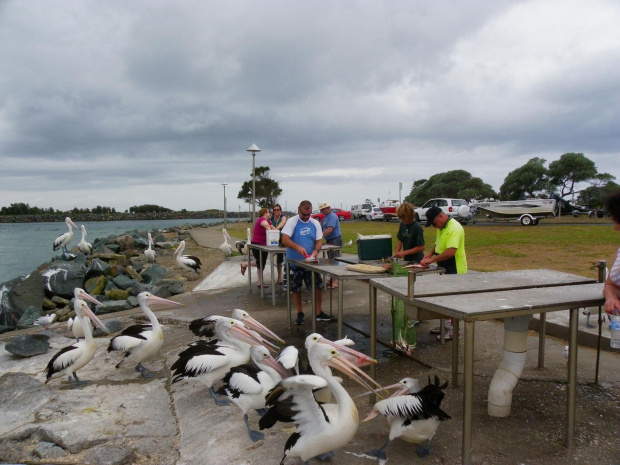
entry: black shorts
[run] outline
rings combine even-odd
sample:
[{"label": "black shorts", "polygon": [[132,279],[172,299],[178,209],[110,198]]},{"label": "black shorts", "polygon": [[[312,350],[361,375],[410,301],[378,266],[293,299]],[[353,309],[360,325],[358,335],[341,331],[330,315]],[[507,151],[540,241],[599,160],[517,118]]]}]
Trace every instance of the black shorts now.
[{"label": "black shorts", "polygon": [[[303,268],[292,265],[290,267],[290,282],[291,284],[290,291],[295,293],[300,292],[305,282],[306,289],[311,290],[312,277],[311,273],[313,272]],[[324,286],[321,274],[315,272],[315,289],[323,289]]]}]

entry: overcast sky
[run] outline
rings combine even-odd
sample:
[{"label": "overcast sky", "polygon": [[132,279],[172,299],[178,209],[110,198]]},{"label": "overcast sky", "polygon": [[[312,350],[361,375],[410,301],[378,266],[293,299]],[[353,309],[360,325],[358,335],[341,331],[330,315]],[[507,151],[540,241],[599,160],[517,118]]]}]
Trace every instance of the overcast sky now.
[{"label": "overcast sky", "polygon": [[567,152],[581,152],[620,182],[620,3],[616,0],[457,1],[453,0],[308,1],[0,0],[0,207],[17,202],[58,209],[104,205],[122,211],[134,205],[155,204],[174,209],[200,210],[223,207],[223,182],[230,212],[249,208],[236,198],[243,182],[251,178],[252,158],[246,150],[253,142],[260,148],[255,165],[268,167],[284,192],[279,202],[293,210],[303,198],[347,208],[368,198],[398,198],[400,181],[407,196],[413,181],[453,169],[464,169],[498,190],[507,174],[537,156],[552,162]]}]

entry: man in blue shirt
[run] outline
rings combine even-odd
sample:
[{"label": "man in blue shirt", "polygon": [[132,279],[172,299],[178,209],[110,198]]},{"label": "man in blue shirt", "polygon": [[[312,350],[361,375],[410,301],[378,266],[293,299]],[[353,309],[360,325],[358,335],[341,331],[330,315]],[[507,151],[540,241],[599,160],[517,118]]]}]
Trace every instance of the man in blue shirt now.
[{"label": "man in blue shirt", "polygon": [[[324,216],[321,220],[320,224],[323,231],[323,236],[326,240],[326,244],[342,246],[342,238],[338,216],[331,210],[331,204],[324,202],[319,205],[319,209]],[[333,278],[325,285],[329,289],[334,289],[338,287],[338,279]],[[340,251],[337,250],[332,252],[332,257],[336,257],[340,255]]]},{"label": "man in blue shirt", "polygon": [[[323,235],[319,222],[311,218],[312,208],[311,202],[304,200],[299,204],[298,214],[287,221],[282,231],[282,244],[287,247],[286,256],[287,260],[302,260],[310,256],[316,259],[321,248]],[[290,264],[290,275],[286,277],[287,291],[291,292],[297,311],[297,316],[295,324],[300,325],[304,324],[305,316],[302,309],[301,290],[305,282],[307,290],[311,290],[311,272],[301,267]],[[323,282],[320,274],[315,273],[316,317],[316,321],[331,321],[332,319],[322,311],[322,294]]]}]

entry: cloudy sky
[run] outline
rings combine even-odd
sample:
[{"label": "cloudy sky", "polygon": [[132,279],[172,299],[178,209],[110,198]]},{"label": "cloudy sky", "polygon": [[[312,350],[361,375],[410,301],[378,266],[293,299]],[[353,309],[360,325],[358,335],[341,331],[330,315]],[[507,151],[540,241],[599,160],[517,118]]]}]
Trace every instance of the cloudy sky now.
[{"label": "cloudy sky", "polygon": [[404,198],[415,180],[453,169],[464,169],[498,189],[509,172],[537,156],[553,162],[566,152],[581,152],[596,163],[599,170],[620,178],[620,3],[615,0],[494,0],[287,1],[29,0],[0,0],[0,207],[16,202],[59,209],[105,205],[122,211],[134,205],[156,204],[175,209],[198,210],[223,207],[223,182],[231,212],[248,207],[236,198],[243,182],[251,178],[252,157],[246,150],[253,142],[260,147],[255,164],[268,166],[284,191],[280,202],[293,210],[302,198],[347,207],[368,198],[398,198],[400,182]]}]

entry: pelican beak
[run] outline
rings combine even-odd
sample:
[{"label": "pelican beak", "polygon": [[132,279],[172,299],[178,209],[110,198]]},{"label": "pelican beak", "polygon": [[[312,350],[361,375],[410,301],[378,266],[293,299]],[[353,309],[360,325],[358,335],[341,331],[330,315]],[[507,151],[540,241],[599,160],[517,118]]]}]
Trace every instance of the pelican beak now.
[{"label": "pelican beak", "polygon": [[170,304],[180,306],[184,306],[184,304],[170,300],[155,296],[156,295],[150,295],[146,301],[150,304],[155,304],[159,303],[164,304]]},{"label": "pelican beak", "polygon": [[102,303],[96,299],[86,292],[84,292],[80,294],[80,298],[91,302],[97,305],[99,305],[105,308],[106,307],[105,304]]},{"label": "pelican beak", "polygon": [[272,357],[265,358],[262,362],[269,366],[273,368],[284,379],[293,376],[291,372],[285,368],[282,364]]},{"label": "pelican beak", "polygon": [[276,341],[281,344],[285,344],[285,341],[265,326],[250,316],[246,316],[242,321],[247,327]]},{"label": "pelican beak", "polygon": [[78,228],[75,223],[71,220],[69,220],[69,223],[73,228],[78,229]]},{"label": "pelican beak", "polygon": [[364,387],[372,391],[374,389],[371,385],[375,385],[379,388],[382,388],[377,382],[359,368],[353,363],[343,356],[337,356],[330,359],[327,363],[327,365],[339,370]]},{"label": "pelican beak", "polygon": [[359,367],[369,365],[377,362],[378,361],[364,354],[349,347],[342,345],[336,343],[325,338],[321,338],[318,342],[327,344],[335,348],[339,353],[342,356],[352,363]]},{"label": "pelican beak", "polygon": [[367,422],[373,419],[379,415],[379,411],[373,409],[369,414],[362,422]]},{"label": "pelican beak", "polygon": [[264,339],[258,334],[244,327],[241,322],[241,324],[237,324],[228,329],[228,331],[233,331],[236,338],[251,345],[262,345],[266,347],[269,351],[273,353],[277,353],[279,348],[273,344],[268,341]]},{"label": "pelican beak", "polygon": [[104,331],[105,333],[109,333],[109,331],[103,322],[92,312],[88,306],[84,305],[84,306],[81,310],[81,312],[85,314],[87,316],[92,320],[94,324]]},{"label": "pelican beak", "polygon": [[402,388],[393,394],[389,397],[395,397],[403,395],[411,391],[400,383],[395,384],[383,387],[379,390],[373,390],[365,392],[354,397],[356,398],[361,397],[372,394],[377,394],[378,391],[389,391],[387,390]]}]

